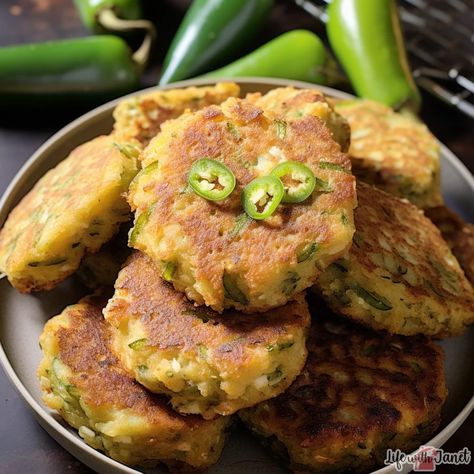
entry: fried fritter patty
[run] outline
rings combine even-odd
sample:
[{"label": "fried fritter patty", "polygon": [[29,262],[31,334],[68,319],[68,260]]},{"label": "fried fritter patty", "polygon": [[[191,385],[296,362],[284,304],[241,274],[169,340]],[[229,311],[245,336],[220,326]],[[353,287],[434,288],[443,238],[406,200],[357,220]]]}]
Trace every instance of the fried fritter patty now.
[{"label": "fried fritter patty", "polygon": [[308,343],[309,355],[304,370],[285,393],[275,398],[240,412],[241,418],[262,441],[288,462],[293,472],[356,472],[367,471],[382,463],[389,448],[409,453],[430,437],[439,426],[441,409],[447,394],[444,374],[442,349],[422,336],[382,336],[331,316],[327,318],[319,316],[313,325]]},{"label": "fried fritter patty", "polygon": [[198,413],[208,419],[218,415],[229,415],[244,407],[250,406],[282,393],[292,382],[302,369],[307,355],[305,341],[310,318],[306,302],[302,296],[282,307],[256,317],[230,310],[221,315],[207,308],[194,306],[182,294],[175,291],[172,286],[161,279],[157,269],[151,259],[141,252],[136,252],[121,271],[115,286],[115,294],[104,310],[105,317],[118,330],[115,337],[116,352],[121,354],[125,365],[133,372],[137,380],[152,391],[169,395],[174,409],[184,413]]},{"label": "fried fritter patty", "polygon": [[38,371],[44,402],[51,408],[59,412],[66,422],[78,430],[81,437],[91,446],[104,451],[109,456],[125,464],[151,467],[161,461],[172,469],[181,470],[187,465],[188,470],[203,469],[215,463],[219,458],[224,442],[224,431],[231,417],[221,417],[208,422],[197,416],[184,417],[172,411],[164,397],[150,393],[128,375],[112,348],[113,329],[103,318],[101,310],[106,299],[97,297],[90,297],[82,300],[77,304],[69,306],[59,315],[48,321],[40,338],[40,342],[44,355]]},{"label": "fried fritter patty", "polygon": [[355,212],[356,231],[353,244],[347,256],[333,263],[321,276],[314,286],[335,312],[346,316],[377,330],[386,330],[392,333],[406,335],[422,334],[439,337],[446,337],[459,334],[470,324],[474,323],[474,291],[449,248],[432,222],[416,206],[359,181],[357,187],[359,205]]},{"label": "fried fritter patty", "polygon": [[314,89],[306,89],[302,90],[291,87],[273,89],[263,96],[259,93],[248,94],[246,98],[269,113],[275,114],[278,117],[292,118],[293,119],[308,115],[312,115],[321,119],[330,130],[336,142],[340,144],[342,151],[347,152],[350,142],[350,128],[348,122],[339,114],[334,109],[327,100],[321,91]]},{"label": "fried fritter patty", "polygon": [[74,149],[66,159],[45,174],[11,212],[0,234],[0,271],[6,273],[11,284],[21,292],[26,292],[51,289],[77,269],[83,254],[96,252],[117,230],[120,223],[130,219],[130,209],[123,195],[127,190],[130,182],[137,172],[136,150],[127,145],[118,145],[111,136],[100,136]]},{"label": "fried fritter patty", "polygon": [[443,237],[450,247],[452,252],[457,259],[467,278],[473,286],[474,284],[474,225],[466,222],[456,213],[445,206],[439,206],[425,210],[425,214],[439,229]]},{"label": "fried fritter patty", "polygon": [[[131,246],[146,253],[156,261],[162,270],[173,267],[170,277],[176,289],[185,292],[190,299],[201,305],[205,304],[220,312],[225,308],[232,307],[248,312],[261,312],[284,304],[314,282],[321,270],[346,251],[353,236],[353,208],[356,202],[355,181],[350,172],[350,162],[321,120],[311,115],[298,118],[274,119],[258,107],[242,99],[230,98],[220,106],[212,106],[194,113],[189,113],[163,125],[162,131],[143,152],[143,169],[130,188],[129,201],[136,212],[135,227],[130,238]],[[306,164],[320,180],[314,192],[305,202],[280,206],[272,216],[262,221],[253,221],[246,218],[241,201],[242,188],[255,178],[267,174],[278,164],[291,159]],[[189,171],[195,161],[205,157],[221,161],[235,174],[237,185],[232,194],[223,201],[209,201],[190,191],[187,180]]]},{"label": "fried fritter patty", "polygon": [[147,145],[152,138],[160,131],[161,124],[167,120],[179,117],[186,109],[197,110],[212,104],[219,104],[231,96],[235,97],[239,95],[240,90],[238,85],[234,83],[218,83],[213,87],[192,87],[181,89],[175,89],[151,92],[129,98],[121,101],[114,111],[113,115],[115,120],[114,133],[119,140],[134,143],[141,148]]},{"label": "fried fritter patty", "polygon": [[440,188],[440,146],[436,139],[429,131],[426,126],[410,117],[394,112],[391,108],[379,103],[367,100],[345,100],[336,102],[335,108],[349,123],[351,130],[351,142],[349,151],[353,172],[358,178],[368,183],[373,184],[391,194],[408,199],[419,207],[435,206],[442,203]]}]

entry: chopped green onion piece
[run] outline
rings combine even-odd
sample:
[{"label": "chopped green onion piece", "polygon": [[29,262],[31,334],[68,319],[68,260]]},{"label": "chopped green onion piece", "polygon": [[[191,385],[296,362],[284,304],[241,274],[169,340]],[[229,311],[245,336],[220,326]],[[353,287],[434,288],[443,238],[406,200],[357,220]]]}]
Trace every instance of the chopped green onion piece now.
[{"label": "chopped green onion piece", "polygon": [[129,186],[129,190],[131,191],[135,191],[139,181],[142,177],[147,176],[151,174],[158,169],[158,165],[159,163],[158,161],[154,161],[154,162],[150,164],[143,169],[134,177]]},{"label": "chopped green onion piece", "polygon": [[203,158],[193,163],[188,178],[188,183],[196,194],[208,200],[215,201],[223,200],[231,194],[235,187],[236,183],[235,176],[229,168],[223,164],[215,160]]},{"label": "chopped green onion piece", "polygon": [[138,238],[139,234],[141,233],[143,229],[146,225],[153,211],[155,206],[153,205],[140,214],[136,217],[134,226],[130,233],[129,238],[129,246],[134,247]]},{"label": "chopped green onion piece", "polygon": [[283,120],[279,119],[275,120],[275,121],[277,132],[277,136],[281,139],[285,139],[287,132],[287,123]]},{"label": "chopped green onion piece", "polygon": [[382,311],[386,311],[392,309],[392,305],[387,299],[380,295],[375,292],[370,292],[359,286],[355,286],[354,290],[356,294],[371,306],[377,309]]},{"label": "chopped green onion piece", "polygon": [[240,138],[240,134],[236,127],[233,123],[229,122],[227,122],[227,129],[238,141]]},{"label": "chopped green onion piece", "polygon": [[317,177],[315,177],[316,186],[315,187],[316,190],[325,193],[330,193],[334,191],[334,189],[330,186],[328,182],[324,180]]},{"label": "chopped green onion piece", "polygon": [[294,342],[292,341],[288,341],[283,343],[278,344],[278,350],[282,351],[283,350],[287,349],[293,346],[294,344]]},{"label": "chopped green onion piece", "polygon": [[295,344],[294,343],[293,341],[288,341],[283,343],[277,344],[270,344],[266,347],[268,352],[272,352],[276,350],[281,351],[282,351],[291,347]]},{"label": "chopped green onion piece", "polygon": [[166,262],[162,273],[162,277],[165,281],[169,282],[172,281],[172,278],[175,272],[177,267],[176,263],[172,262]]},{"label": "chopped green onion piece", "polygon": [[347,273],[348,271],[347,262],[343,259],[337,261],[332,263],[331,266],[332,266],[338,270],[343,273]]},{"label": "chopped green onion piece", "polygon": [[235,281],[233,277],[226,271],[224,271],[223,282],[225,297],[229,299],[239,303],[243,305],[247,305],[249,301],[246,295],[240,290]]},{"label": "chopped green onion piece", "polygon": [[228,235],[231,237],[235,237],[237,235],[250,223],[252,219],[244,212],[237,217],[235,221],[235,224],[233,228],[229,233]]},{"label": "chopped green onion piece", "polygon": [[275,370],[275,371],[269,374],[267,374],[267,379],[269,383],[270,381],[270,385],[274,385],[278,383],[282,379],[283,373],[280,365]]},{"label": "chopped green onion piece", "polygon": [[128,346],[132,349],[138,351],[144,349],[147,345],[147,340],[146,338],[142,338],[129,343]]},{"label": "chopped green onion piece", "polygon": [[284,187],[284,195],[281,202],[292,203],[298,203],[307,199],[312,193],[315,188],[316,180],[312,171],[304,164],[294,161],[288,161],[280,164],[271,171],[271,176],[274,176],[280,180]]},{"label": "chopped green onion piece", "polygon": [[320,169],[326,169],[335,171],[339,171],[347,173],[349,171],[342,166],[335,163],[333,163],[325,161],[320,161],[318,165]]},{"label": "chopped green onion piece", "polygon": [[313,243],[307,244],[297,256],[297,263],[301,263],[313,257],[316,252],[319,248],[320,247],[318,243],[314,242]]},{"label": "chopped green onion piece", "polygon": [[183,313],[185,315],[199,318],[200,319],[205,323],[209,322],[210,318],[210,311],[204,308],[196,307],[197,308],[192,308],[184,310]]},{"label": "chopped green onion piece", "polygon": [[288,272],[287,278],[282,282],[282,289],[283,293],[287,296],[289,296],[295,292],[298,283],[301,278],[296,272],[292,271]]},{"label": "chopped green onion piece", "polygon": [[33,267],[37,267],[50,266],[59,265],[67,262],[67,258],[63,257],[59,257],[57,258],[53,258],[48,260],[42,261],[36,261],[28,263],[28,266]]},{"label": "chopped green onion piece", "polygon": [[123,145],[116,142],[113,142],[114,146],[118,149],[121,154],[130,159],[137,159],[140,153],[139,149],[134,146],[130,144],[125,144]]},{"label": "chopped green onion piece", "polygon": [[205,345],[201,344],[198,344],[198,348],[199,356],[202,358],[207,358],[208,353],[208,349]]},{"label": "chopped green onion piece", "polygon": [[241,198],[244,209],[248,216],[256,220],[262,220],[272,215],[275,211],[282,200],[284,193],[284,188],[282,183],[276,176],[263,176],[253,180],[243,189]]}]

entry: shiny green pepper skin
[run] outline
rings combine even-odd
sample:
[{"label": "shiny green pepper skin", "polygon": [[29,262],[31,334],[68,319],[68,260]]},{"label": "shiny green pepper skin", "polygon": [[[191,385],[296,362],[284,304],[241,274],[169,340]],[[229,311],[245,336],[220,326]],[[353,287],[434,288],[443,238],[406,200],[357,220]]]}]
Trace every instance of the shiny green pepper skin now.
[{"label": "shiny green pepper skin", "polygon": [[247,215],[251,218],[257,220],[263,220],[269,217],[274,213],[281,202],[284,195],[284,188],[282,182],[276,177],[268,175],[256,178],[244,187],[241,196],[242,204]]},{"label": "shiny green pepper skin", "polygon": [[315,175],[305,164],[293,161],[285,161],[274,168],[271,172],[271,176],[274,176],[280,180],[284,187],[284,195],[281,202],[290,203],[300,203],[307,199],[313,193],[316,183]]},{"label": "shiny green pepper skin", "polygon": [[305,30],[294,30],[283,34],[265,44],[251,53],[226,66],[203,75],[202,77],[215,79],[252,76],[273,77],[324,84],[328,83],[326,74],[333,65],[327,60],[329,59],[322,41],[312,32]]},{"label": "shiny green pepper skin", "polygon": [[126,20],[135,20],[143,17],[140,0],[74,0],[74,2],[84,25],[89,31],[96,33],[103,33],[104,29],[97,21],[100,12],[107,9],[113,10],[117,17]]},{"label": "shiny green pepper skin", "polygon": [[230,60],[251,41],[255,34],[263,23],[274,4],[274,0],[194,0],[183,19],[167,53],[164,62],[159,84],[162,85],[196,76],[223,64]]},{"label": "shiny green pepper skin", "polygon": [[219,201],[224,199],[230,195],[234,189],[236,184],[236,180],[234,175],[230,169],[222,163],[211,159],[204,158],[194,162],[189,172],[188,181],[189,184],[196,194],[208,200],[215,201]]},{"label": "shiny green pepper skin", "polygon": [[137,89],[139,84],[139,72],[131,57],[131,51],[125,42],[118,37],[106,35],[5,47],[0,49],[0,109],[25,107],[29,108],[48,107],[93,106],[123,95]]},{"label": "shiny green pepper skin", "polygon": [[327,31],[330,44],[338,59],[344,68],[357,94],[361,97],[378,101],[398,109],[406,109],[417,113],[421,101],[419,92],[414,82],[408,63],[398,16],[396,0],[333,0],[328,7]]}]

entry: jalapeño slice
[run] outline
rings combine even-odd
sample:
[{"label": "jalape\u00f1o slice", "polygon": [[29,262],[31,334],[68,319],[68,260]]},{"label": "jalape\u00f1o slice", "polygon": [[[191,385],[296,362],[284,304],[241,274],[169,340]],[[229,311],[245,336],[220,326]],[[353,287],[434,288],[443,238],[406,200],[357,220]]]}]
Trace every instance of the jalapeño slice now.
[{"label": "jalape\u00f1o slice", "polygon": [[311,195],[315,187],[316,181],[313,172],[304,164],[294,161],[287,161],[278,165],[271,171],[271,175],[276,177],[283,183],[284,189],[284,194],[282,201],[286,203],[298,203],[303,201]]},{"label": "jalape\u00f1o slice", "polygon": [[255,179],[248,184],[242,191],[242,202],[245,212],[252,218],[258,220],[262,220],[272,215],[282,200],[284,193],[284,188],[282,182],[277,178],[273,176],[264,176]]},{"label": "jalape\u00f1o slice", "polygon": [[197,160],[192,166],[188,178],[188,183],[196,194],[206,199],[214,201],[223,200],[231,194],[235,187],[236,182],[235,177],[231,170],[223,164],[215,160],[204,158]]}]

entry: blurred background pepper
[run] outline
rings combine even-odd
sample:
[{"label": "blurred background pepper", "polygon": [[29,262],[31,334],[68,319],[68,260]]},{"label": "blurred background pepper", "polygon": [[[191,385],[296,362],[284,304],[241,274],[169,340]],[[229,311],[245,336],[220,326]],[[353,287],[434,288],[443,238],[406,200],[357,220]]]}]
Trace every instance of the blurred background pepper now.
[{"label": "blurred background pepper", "polygon": [[60,107],[93,106],[127,93],[137,88],[139,84],[139,65],[133,60],[131,50],[123,40],[115,36],[105,35],[5,47],[0,49],[0,109],[11,108]]},{"label": "blurred background pepper", "polygon": [[[107,26],[107,17],[113,16],[123,20],[137,20],[143,18],[143,14],[140,1],[138,0],[73,0],[80,15],[82,21],[88,30],[94,33],[102,33],[111,28]],[[104,25],[104,14],[106,19]]]},{"label": "blurred background pepper", "polygon": [[336,74],[336,68],[335,64],[327,53],[324,45],[317,35],[307,30],[293,30],[279,36],[245,56],[219,69],[205,74],[199,77],[212,79],[254,76],[283,78],[323,84],[331,83]]},{"label": "blurred background pepper", "polygon": [[92,107],[138,89],[142,72],[148,61],[155,32],[153,24],[147,20],[139,19],[142,14],[140,0],[74,0],[75,4],[85,27],[94,32],[121,34],[138,30],[143,38],[139,47],[133,53],[125,40],[119,37],[108,34],[39,43],[16,45],[0,48],[0,110],[27,109],[83,107]]},{"label": "blurred background pepper", "polygon": [[[299,80],[334,86],[366,98],[374,99],[396,108],[416,112],[420,105],[420,96],[409,67],[397,10],[402,12],[405,24],[411,13],[399,5],[406,5],[407,0],[354,0],[174,0],[162,0],[155,2],[132,0],[33,0],[39,7],[74,5],[86,29],[97,34],[114,34],[126,41],[135,52],[131,55],[119,41],[101,40],[42,45],[17,50],[22,59],[12,66],[12,51],[0,51],[4,66],[0,74],[0,96],[10,96],[0,104],[0,108],[10,107],[16,99],[16,107],[36,107],[48,101],[46,90],[55,91],[48,106],[65,108],[79,104],[89,108],[121,94],[155,84],[159,76],[160,84],[197,76],[217,79],[226,77],[267,76]],[[469,81],[456,69],[449,70],[454,80],[467,86],[461,94],[450,95],[426,75],[437,71],[418,68],[416,72],[418,82],[467,113],[474,112],[467,99]],[[295,3],[311,14],[294,20],[296,8],[290,8]],[[54,51],[54,60],[38,61],[47,49]],[[151,52],[151,47],[155,32],[154,24],[159,30],[159,40]],[[93,70],[100,80],[96,86],[89,84]],[[108,59],[103,53],[106,43],[112,44]],[[73,56],[80,50],[77,60],[68,57],[67,47]],[[93,41],[97,41],[98,52],[91,52]],[[152,69],[143,68],[152,57]],[[36,101],[28,99],[38,94],[44,96]],[[27,52],[36,57],[27,62]],[[332,59],[333,52],[342,68]],[[15,98],[10,94],[15,83]],[[16,0],[20,5],[30,0]],[[163,61],[160,71],[156,67]]]},{"label": "blurred background pepper", "polygon": [[405,49],[395,0],[332,0],[328,8],[327,32],[330,44],[338,59],[343,66],[357,95],[361,97],[376,100],[397,109],[408,109],[417,113],[420,106],[421,98],[412,76]]},{"label": "blurred background pepper", "polygon": [[192,77],[224,64],[244,49],[254,37],[266,19],[274,3],[273,0],[194,0],[185,15],[175,35],[164,60],[160,81],[161,85]]}]

